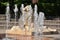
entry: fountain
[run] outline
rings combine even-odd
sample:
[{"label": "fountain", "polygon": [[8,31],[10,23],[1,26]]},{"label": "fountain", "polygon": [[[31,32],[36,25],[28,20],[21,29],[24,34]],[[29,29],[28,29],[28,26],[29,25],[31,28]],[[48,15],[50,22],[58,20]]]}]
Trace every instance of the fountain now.
[{"label": "fountain", "polygon": [[[16,22],[17,17],[17,13],[18,11],[17,4],[15,4],[15,10],[14,8],[15,18],[15,23],[13,27],[9,30],[6,31],[6,34],[7,32],[6,37],[7,38],[2,39],[5,40],[15,40],[17,38],[13,39],[9,39],[7,36],[8,33],[9,34],[15,34],[13,35],[10,35],[16,37],[14,36],[16,34],[17,35],[32,35],[32,32],[35,32],[34,37],[35,37],[35,40],[39,40],[37,39],[36,38],[39,37],[40,39],[41,40],[43,38],[41,38],[43,34],[42,29],[43,31],[44,19],[44,13],[43,12],[39,12],[39,14],[38,16],[37,10],[37,6],[36,4],[34,10],[34,14],[33,15],[33,10],[31,6],[32,5],[29,5],[25,7],[24,7],[23,3],[21,6],[21,10],[22,14],[18,22],[19,25],[17,26],[16,27],[17,21]],[[6,7],[7,12],[6,10],[6,16],[7,28],[8,29],[10,21],[10,14],[9,10],[10,12],[9,8],[9,4],[7,4],[7,9]],[[33,19],[32,20],[32,18],[33,18]]]}]

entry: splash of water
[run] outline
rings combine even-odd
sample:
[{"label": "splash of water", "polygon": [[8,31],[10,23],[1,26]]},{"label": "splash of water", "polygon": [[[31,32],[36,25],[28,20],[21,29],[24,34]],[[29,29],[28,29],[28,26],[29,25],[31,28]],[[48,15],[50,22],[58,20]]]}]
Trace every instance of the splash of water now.
[{"label": "splash of water", "polygon": [[44,13],[43,12],[39,12],[38,22],[39,26],[39,30],[41,31],[40,34],[44,34],[42,32],[44,25]]},{"label": "splash of water", "polygon": [[38,20],[39,26],[43,26],[44,24],[44,13],[43,12],[39,12],[39,15]]},{"label": "splash of water", "polygon": [[[6,9],[6,21],[7,25],[6,30],[7,30],[9,26],[10,20],[10,11],[9,4],[8,2]],[[6,34],[5,38],[1,39],[4,40],[9,40],[7,36],[9,35]],[[6,32],[7,32],[8,31],[6,31]]]},{"label": "splash of water", "polygon": [[38,34],[40,34],[39,38],[41,38],[39,40],[43,39],[42,38],[42,34],[44,33],[42,33],[44,22],[44,13],[43,12],[39,12],[39,14],[38,16],[37,9],[37,5],[35,5],[34,12],[34,27],[35,31],[34,29],[35,32],[34,37],[35,35],[35,40],[38,40]]},{"label": "splash of water", "polygon": [[8,30],[10,19],[10,11],[9,4],[8,2],[6,9],[6,16],[7,28]]},{"label": "splash of water", "polygon": [[[8,29],[10,21],[10,11],[9,4],[8,2],[6,9],[6,20],[7,24],[6,31]],[[7,33],[6,36],[7,38]]]},{"label": "splash of water", "polygon": [[20,9],[23,14],[23,12],[24,4],[21,4],[21,8]]},{"label": "splash of water", "polygon": [[15,18],[15,24],[16,26],[16,22],[17,20],[16,21],[17,17],[17,13],[18,11],[17,4],[15,4],[15,10],[14,8]]},{"label": "splash of water", "polygon": [[43,32],[44,22],[44,13],[43,12],[39,12],[38,22],[39,26],[38,30],[39,29],[40,38],[39,36],[40,40],[42,40],[43,36],[42,37],[43,33],[42,30]]},{"label": "splash of water", "polygon": [[[37,33],[38,32],[37,30],[39,29],[37,28],[38,26],[38,21],[37,23],[38,19],[38,15],[37,10],[37,5],[35,5],[34,12],[34,29],[36,30],[33,30]],[[37,35],[36,33],[36,37]]]},{"label": "splash of water", "polygon": [[[23,29],[24,27],[24,16],[23,12],[24,14],[23,7],[24,9],[24,4],[21,4],[21,8],[20,9],[21,11],[19,21],[18,23],[20,28]],[[21,14],[22,12],[22,16]]]}]

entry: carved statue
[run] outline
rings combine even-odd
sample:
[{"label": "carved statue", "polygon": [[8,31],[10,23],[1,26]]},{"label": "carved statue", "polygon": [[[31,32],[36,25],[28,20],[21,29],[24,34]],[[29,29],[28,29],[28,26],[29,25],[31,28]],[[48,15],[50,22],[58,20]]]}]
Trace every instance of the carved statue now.
[{"label": "carved statue", "polygon": [[22,28],[27,25],[30,26],[31,26],[32,19],[32,15],[33,11],[31,5],[26,6],[25,8],[23,8],[22,12],[23,10],[21,18],[19,20],[19,24],[21,28],[22,26]]}]

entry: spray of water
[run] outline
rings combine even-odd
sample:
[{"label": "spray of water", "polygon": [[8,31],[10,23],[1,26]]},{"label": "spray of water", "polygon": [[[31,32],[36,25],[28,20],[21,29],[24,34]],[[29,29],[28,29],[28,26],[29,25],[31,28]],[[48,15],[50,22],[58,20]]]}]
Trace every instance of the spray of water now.
[{"label": "spray of water", "polygon": [[[41,40],[41,38],[43,33],[42,33],[42,30],[43,30],[43,25],[44,25],[44,13],[43,12],[39,12],[39,16],[37,12],[37,5],[36,4],[34,9],[34,28],[35,30],[34,31],[35,31],[35,34],[34,35],[36,37],[35,40],[38,40],[38,39]],[[38,34],[40,34],[40,36]],[[38,38],[38,37],[40,37]],[[36,38],[37,38],[37,39]],[[40,39],[39,38],[40,38]]]},{"label": "spray of water", "polygon": [[38,33],[37,29],[38,31],[38,21],[37,23],[38,19],[38,15],[37,10],[37,5],[35,5],[34,12],[34,26],[35,36],[37,36],[37,31]]},{"label": "spray of water", "polygon": [[17,17],[17,13],[18,11],[17,4],[15,4],[15,10],[14,8],[15,18],[15,25],[16,27],[16,23],[17,19],[16,21]]},{"label": "spray of water", "polygon": [[[6,31],[9,27],[10,19],[10,11],[9,4],[8,2],[6,9],[6,24],[7,22]],[[7,37],[8,35],[7,34],[7,30],[6,33],[6,37],[1,40],[11,40]]]},{"label": "spray of water", "polygon": [[40,40],[42,40],[43,36],[42,37],[43,33],[42,30],[43,32],[44,22],[44,13],[43,12],[39,12],[38,22],[39,26],[38,30],[39,29],[38,31],[40,35],[39,39],[40,37]]}]

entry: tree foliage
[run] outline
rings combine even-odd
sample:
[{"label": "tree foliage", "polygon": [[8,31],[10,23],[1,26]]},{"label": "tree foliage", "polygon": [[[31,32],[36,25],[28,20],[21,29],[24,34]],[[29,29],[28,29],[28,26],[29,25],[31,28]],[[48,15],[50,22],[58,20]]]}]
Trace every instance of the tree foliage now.
[{"label": "tree foliage", "polygon": [[[39,11],[41,11],[45,12],[45,15],[48,16],[60,16],[59,12],[60,14],[60,0],[40,0],[38,1]],[[0,0],[0,6],[3,7],[4,6],[5,7],[8,2],[9,2],[12,7],[14,4],[18,4],[19,8],[22,3],[25,4],[32,4],[31,1],[32,0]],[[0,10],[0,12],[1,12],[1,11]]]}]

